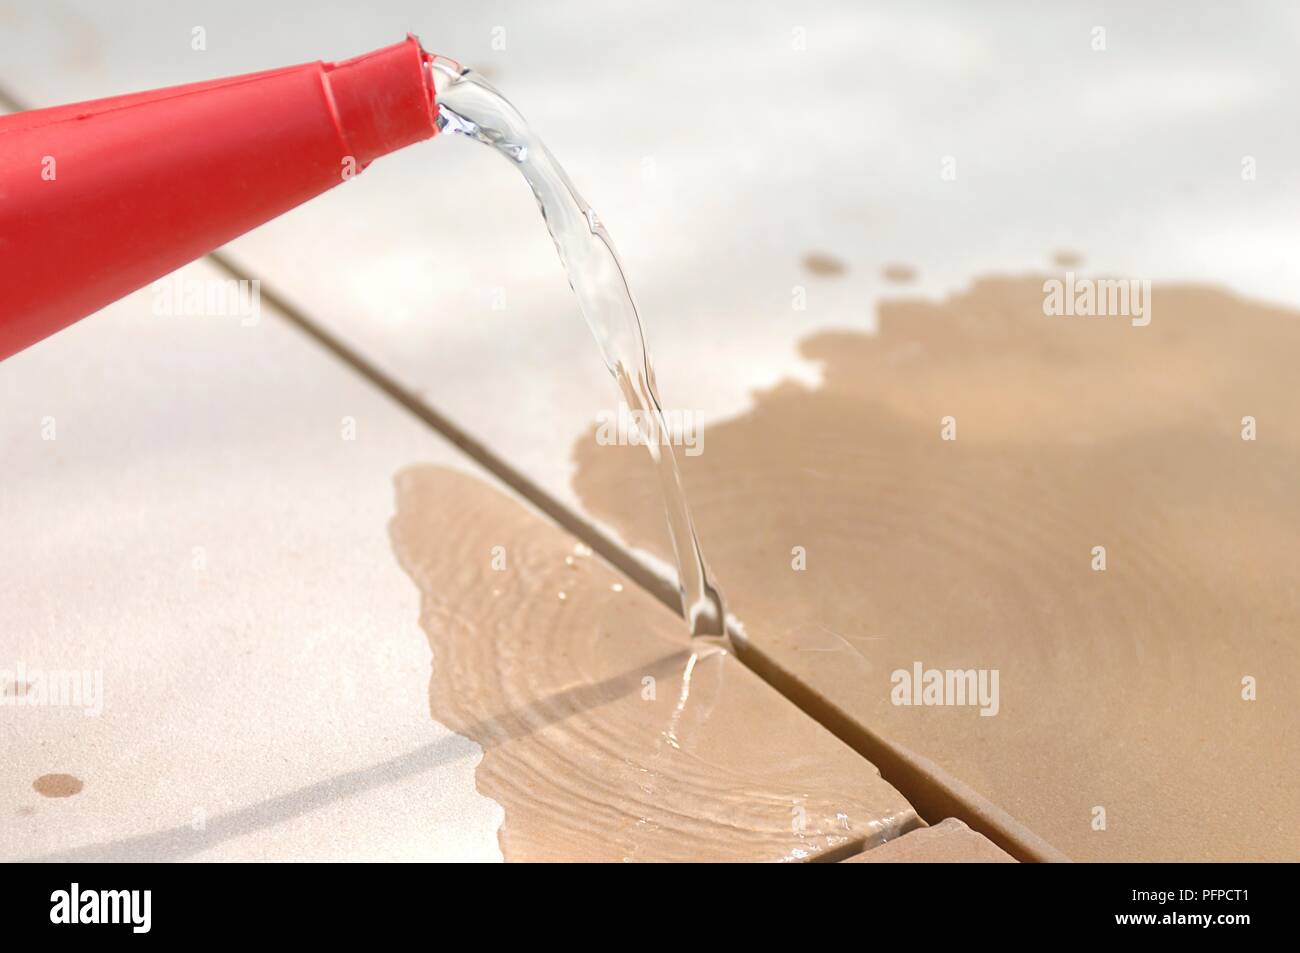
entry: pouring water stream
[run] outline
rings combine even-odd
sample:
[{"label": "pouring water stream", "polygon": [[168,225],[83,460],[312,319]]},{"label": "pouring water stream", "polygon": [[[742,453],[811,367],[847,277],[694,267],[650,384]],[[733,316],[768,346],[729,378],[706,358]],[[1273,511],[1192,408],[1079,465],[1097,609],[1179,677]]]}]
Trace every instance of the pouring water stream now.
[{"label": "pouring water stream", "polygon": [[435,80],[438,129],[472,138],[493,148],[519,169],[532,189],[584,317],[628,407],[652,423],[644,439],[660,481],[678,572],[683,614],[693,636],[724,636],[725,612],[721,594],[709,579],[687,502],[678,466],[663,415],[638,312],[613,242],[594,210],[582,199],[559,164],[513,106],[478,75],[437,56],[429,64]]}]

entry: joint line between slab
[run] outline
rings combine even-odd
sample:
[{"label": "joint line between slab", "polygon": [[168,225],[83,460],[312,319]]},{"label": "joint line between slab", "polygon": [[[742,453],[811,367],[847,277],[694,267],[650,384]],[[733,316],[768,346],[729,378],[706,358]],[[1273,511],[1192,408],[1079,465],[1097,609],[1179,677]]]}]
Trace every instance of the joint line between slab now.
[{"label": "joint line between slab", "polygon": [[15,113],[25,111],[27,107],[23,105],[2,85],[0,85],[0,110],[4,110]]}]

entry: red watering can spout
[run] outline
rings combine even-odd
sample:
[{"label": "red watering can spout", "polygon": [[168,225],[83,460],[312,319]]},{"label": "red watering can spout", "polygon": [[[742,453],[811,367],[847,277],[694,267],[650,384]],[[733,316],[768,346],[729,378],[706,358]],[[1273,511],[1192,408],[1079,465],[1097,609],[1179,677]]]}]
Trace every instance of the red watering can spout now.
[{"label": "red watering can spout", "polygon": [[411,35],[405,41],[337,64],[317,63],[0,117],[0,356],[1,360],[346,180],[378,157],[436,134],[434,85],[428,66],[432,59]]}]

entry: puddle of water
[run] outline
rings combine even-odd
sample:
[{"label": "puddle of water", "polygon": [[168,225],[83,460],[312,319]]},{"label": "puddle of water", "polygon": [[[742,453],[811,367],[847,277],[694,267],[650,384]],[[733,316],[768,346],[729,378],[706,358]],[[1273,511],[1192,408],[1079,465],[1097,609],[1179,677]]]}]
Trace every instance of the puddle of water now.
[{"label": "puddle of water", "polygon": [[479,791],[504,806],[500,845],[507,860],[607,861],[796,860],[892,839],[919,823],[909,805],[868,763],[783,699],[725,650],[709,640],[682,638],[679,620],[639,587],[629,586],[602,559],[512,498],[474,477],[429,465],[408,469],[396,477],[397,509],[389,530],[398,559],[421,593],[421,621],[434,655],[429,694],[432,717],[485,749],[476,776]]},{"label": "puddle of water", "polygon": [[[891,299],[880,306],[878,335],[828,331],[804,340],[798,349],[825,369],[820,388],[786,382],[758,395],[750,413],[711,426],[708,453],[684,460],[714,563],[726,576],[735,613],[748,621],[747,644],[814,691],[826,706],[911,756],[935,763],[1075,859],[1283,859],[1300,855],[1300,827],[1284,825],[1299,789],[1300,593],[1300,389],[1295,385],[1300,315],[1205,286],[1156,285],[1148,327],[1133,327],[1125,317],[1045,317],[1043,276],[983,279],[945,300]],[[575,488],[585,511],[610,524],[633,546],[662,551],[662,532],[645,514],[655,488],[629,479],[615,454],[594,452],[588,436],[575,445]],[[891,674],[920,662],[927,668],[1000,670],[1001,710],[986,718],[970,707],[903,707],[891,703]],[[1094,807],[1105,806],[1111,822],[1104,834],[1091,828]],[[1257,421],[1257,440],[1241,439],[1247,415]],[[1243,699],[1247,677],[1257,679],[1257,700]],[[1106,569],[1094,570],[1096,546],[1106,549]],[[943,440],[946,417],[952,417],[956,440]]]}]

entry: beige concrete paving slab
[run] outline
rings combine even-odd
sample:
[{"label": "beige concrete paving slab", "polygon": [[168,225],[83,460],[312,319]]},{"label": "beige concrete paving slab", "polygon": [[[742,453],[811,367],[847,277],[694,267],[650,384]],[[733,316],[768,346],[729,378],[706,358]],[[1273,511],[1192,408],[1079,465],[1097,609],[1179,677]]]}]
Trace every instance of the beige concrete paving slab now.
[{"label": "beige concrete paving slab", "polygon": [[[726,418],[755,411],[751,391],[817,383],[828,355],[803,343],[829,328],[873,331],[880,302],[919,292],[941,302],[986,273],[1036,269],[1060,251],[1055,271],[1213,281],[1259,301],[1300,302],[1294,271],[1275,250],[1295,244],[1300,148],[1289,115],[1297,83],[1287,6],[1256,6],[1227,20],[1208,7],[1097,5],[1088,11],[990,13],[963,5],[944,8],[713,8],[666,16],[657,7],[615,12],[570,6],[563,18],[534,5],[388,6],[380,14],[286,5],[259,31],[243,30],[253,6],[171,5],[132,31],[113,30],[112,14],[88,2],[38,10],[0,4],[0,81],[33,102],[53,102],[314,58],[346,55],[414,27],[431,47],[486,68],[545,135],[616,236],[645,311],[666,404],[704,414],[708,460]],[[333,329],[565,499],[655,552],[654,529],[571,490],[575,465],[554,450],[589,438],[591,419],[613,403],[530,201],[507,167],[466,143],[434,142],[381,162],[361,178],[232,246],[241,268],[274,282]],[[1134,784],[1104,839],[1091,829],[1097,797],[1025,794],[1013,803],[987,806],[989,824],[1023,832],[1026,817],[1086,818],[1088,839],[1065,846],[1070,854],[1128,855],[1138,842],[1197,857],[1200,818],[1217,816],[1240,851],[1268,853],[1272,815],[1250,801],[1222,801],[1220,779],[1231,774],[1275,801],[1295,786],[1248,752],[1218,760],[1218,744],[1166,753],[1161,761],[1200,765],[1190,801],[1178,766],[1150,771],[1142,744],[1122,752]],[[902,519],[832,547],[837,601],[816,592],[792,610],[759,553],[738,554],[760,530],[699,515],[705,544],[752,635],[788,645],[783,672],[807,674],[794,660],[913,623],[904,585],[888,600],[861,579],[861,552],[921,532]],[[953,556],[942,575],[955,584],[944,611],[986,634],[998,618],[1025,626],[1017,573],[963,569]],[[716,462],[729,491],[809,525],[835,495],[808,485],[800,508],[727,451]],[[1276,618],[1290,619],[1283,583],[1265,573],[1259,585],[1271,610],[1242,607],[1244,587],[1229,598],[1242,622],[1224,626],[1275,667],[1286,647],[1270,643]],[[850,665],[839,683],[816,676],[809,695],[834,698],[847,723],[875,731],[877,695],[866,701]],[[1034,711],[1069,741],[1064,759],[1110,765],[1111,735],[1076,738],[1073,712]],[[805,421],[785,434],[787,457],[832,486],[856,478],[800,454],[810,430]],[[989,790],[986,737],[950,788]],[[1050,761],[1013,759],[998,776],[1054,784]],[[1168,601],[1133,596],[1137,619],[1168,632]],[[722,489],[695,464],[686,477],[707,511]],[[923,644],[959,658],[951,626],[932,625]],[[944,760],[896,743],[899,758],[943,776]],[[889,493],[910,499],[915,489],[893,463],[883,466]],[[1056,610],[1036,604],[1028,620],[1061,633]],[[962,535],[938,527],[925,547],[940,552]],[[1028,660],[1064,672],[1066,661],[1034,648]],[[916,395],[903,385],[881,400],[896,411]],[[207,23],[207,50],[192,50],[192,29]],[[1253,525],[1223,517],[1222,535]],[[1025,404],[1051,394],[1042,378]],[[1285,754],[1295,735],[1270,736]]]}]

